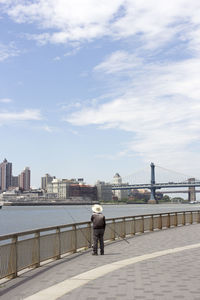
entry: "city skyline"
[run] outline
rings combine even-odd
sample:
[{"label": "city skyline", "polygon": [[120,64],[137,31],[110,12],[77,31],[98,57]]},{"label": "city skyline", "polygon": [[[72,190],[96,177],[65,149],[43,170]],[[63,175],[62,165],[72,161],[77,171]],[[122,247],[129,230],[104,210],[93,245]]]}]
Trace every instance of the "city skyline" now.
[{"label": "city skyline", "polygon": [[200,178],[199,166],[200,156],[200,133],[199,128],[200,102],[199,75],[200,57],[199,53],[200,43],[199,34],[200,30],[199,3],[195,0],[189,2],[185,0],[161,2],[157,0],[142,1],[138,0],[115,0],[110,3],[102,1],[60,0],[28,1],[0,0],[0,69],[0,115],[1,161],[5,158],[14,163],[15,174],[20,174],[21,166],[28,165],[31,170],[31,185],[36,188],[40,186],[41,177],[48,173],[59,178],[84,178],[88,184],[93,184],[98,180],[110,182],[117,171],[123,177],[145,167],[149,167],[151,162],[161,166]]},{"label": "city skyline", "polygon": [[17,176],[13,174],[13,171],[12,162],[8,162],[8,161],[5,157],[4,159],[1,163],[0,161],[0,192],[3,192],[8,190],[11,188],[18,188],[26,191],[31,189],[31,172],[29,167],[25,167],[23,171],[20,172]]}]

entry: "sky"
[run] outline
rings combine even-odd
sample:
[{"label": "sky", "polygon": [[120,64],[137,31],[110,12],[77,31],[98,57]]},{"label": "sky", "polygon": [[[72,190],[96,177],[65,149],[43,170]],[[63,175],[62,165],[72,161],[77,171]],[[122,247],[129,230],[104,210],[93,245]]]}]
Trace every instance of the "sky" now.
[{"label": "sky", "polygon": [[18,175],[27,165],[31,170],[31,187],[40,187],[41,177],[47,173],[58,178],[84,178],[86,183],[93,184],[98,180],[110,182],[117,171],[123,177],[147,167],[153,162],[157,165],[200,178],[200,2],[196,0],[170,0],[166,1],[152,0],[114,0],[110,1],[100,0],[0,0],[0,162],[5,158],[13,164],[13,175]]}]

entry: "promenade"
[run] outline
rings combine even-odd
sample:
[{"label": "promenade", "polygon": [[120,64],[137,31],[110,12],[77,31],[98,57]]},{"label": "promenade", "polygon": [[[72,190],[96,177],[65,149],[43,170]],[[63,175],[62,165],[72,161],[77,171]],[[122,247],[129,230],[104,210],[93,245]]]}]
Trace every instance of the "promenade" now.
[{"label": "promenade", "polygon": [[162,299],[170,300],[175,299],[200,300],[200,286],[199,281],[200,275],[200,224],[195,224],[150,232],[132,237],[128,239],[128,243],[120,239],[121,240],[106,244],[105,251],[105,255],[91,256],[91,249],[84,252],[74,254],[44,265],[39,268],[27,272],[16,278],[0,285],[0,295],[2,300],[13,300],[17,299],[38,300],[49,300],[53,299],[66,300],[107,300],[126,299],[130,300],[139,299],[149,300]]}]

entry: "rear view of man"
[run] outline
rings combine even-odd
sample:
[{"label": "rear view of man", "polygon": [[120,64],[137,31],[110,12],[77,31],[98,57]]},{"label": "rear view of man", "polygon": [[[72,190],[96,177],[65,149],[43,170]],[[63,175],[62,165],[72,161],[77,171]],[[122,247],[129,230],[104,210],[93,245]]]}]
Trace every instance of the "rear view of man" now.
[{"label": "rear view of man", "polygon": [[98,255],[98,240],[100,244],[100,254],[103,255],[104,255],[104,240],[103,238],[106,225],[105,217],[102,213],[103,209],[101,205],[96,204],[92,206],[92,209],[93,213],[91,217],[91,220],[93,224],[93,255]]}]

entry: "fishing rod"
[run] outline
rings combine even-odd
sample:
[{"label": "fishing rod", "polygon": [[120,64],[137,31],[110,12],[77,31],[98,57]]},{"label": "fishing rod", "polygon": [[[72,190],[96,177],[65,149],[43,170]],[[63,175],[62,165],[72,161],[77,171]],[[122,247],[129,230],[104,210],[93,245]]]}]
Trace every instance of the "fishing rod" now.
[{"label": "fishing rod", "polygon": [[[122,237],[118,234],[116,230],[115,230],[110,226],[112,225],[107,223],[106,226],[108,226],[111,230],[112,231],[116,234],[118,238],[120,238],[126,242],[126,243],[130,244],[128,240],[126,238]],[[90,212],[91,213],[89,209],[85,206],[84,206],[86,210]]]},{"label": "fishing rod", "polygon": [[108,225],[111,230],[112,231],[116,234],[117,234],[118,238],[120,238],[126,242],[126,243],[131,244],[129,242],[126,238],[122,237],[110,226],[109,225],[112,225],[110,224],[106,224]]},{"label": "fishing rod", "polygon": [[[91,244],[91,242],[82,230],[80,226],[78,224],[77,226],[78,230],[79,228],[81,232],[89,244],[90,246]],[[67,212],[70,217],[75,224],[77,224],[77,223],[75,219],[69,211],[65,208],[64,208]]]},{"label": "fishing rod", "polygon": [[[118,238],[122,239],[123,240],[127,243],[130,244],[128,240],[125,238],[120,236],[117,231],[112,228],[111,226],[112,225],[107,223],[106,226],[108,226],[110,230],[116,234]],[[80,229],[81,232],[89,244],[90,246],[91,242],[92,241],[90,241],[82,230],[80,226],[77,225],[78,229]],[[75,223],[77,223],[75,219],[71,214],[66,208],[64,208],[70,217],[73,221]],[[86,210],[91,214],[91,211],[84,205],[83,205]]]}]

